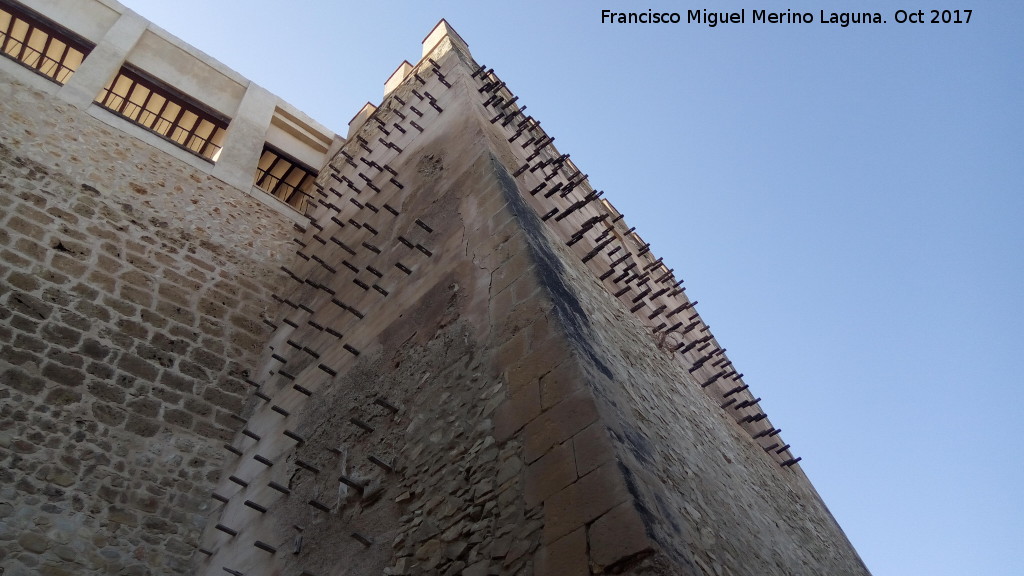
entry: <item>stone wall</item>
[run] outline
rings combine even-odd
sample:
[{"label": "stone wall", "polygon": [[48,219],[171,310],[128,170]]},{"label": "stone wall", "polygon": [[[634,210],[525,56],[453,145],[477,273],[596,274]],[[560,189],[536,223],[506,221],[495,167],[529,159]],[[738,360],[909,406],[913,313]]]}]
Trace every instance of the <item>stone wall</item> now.
[{"label": "stone wall", "polygon": [[[615,520],[600,518],[575,537],[578,557],[583,558],[582,543],[588,542],[590,569],[602,571],[618,558],[607,550],[637,552],[657,550],[672,574],[755,576],[768,574],[812,576],[822,574],[867,575],[868,571],[800,468],[781,465],[772,450],[766,450],[736,420],[735,411],[704,391],[703,383],[650,333],[650,329],[621,302],[594,281],[593,273],[574,255],[562,252],[564,283],[575,287],[572,297],[587,320],[587,328],[578,332],[577,347],[593,352],[578,354],[580,368],[602,422],[612,437],[619,478],[614,481],[627,503],[614,511]],[[622,525],[640,524],[649,541],[624,539]],[[551,498],[553,506],[582,497],[571,487]],[[568,549],[572,544],[560,541],[554,545]],[[561,573],[587,573],[581,569]]]},{"label": "stone wall", "polygon": [[495,176],[495,164],[471,102],[460,58],[442,46],[434,55],[452,76],[450,88],[436,81],[424,86],[409,79],[352,138],[322,174],[311,224],[299,238],[300,258],[289,269],[291,284],[282,291],[267,354],[253,375],[258,386],[246,415],[245,430],[236,436],[228,471],[216,491],[221,504],[203,537],[201,572],[337,574],[340,557],[350,574],[531,574],[542,531],[542,508],[523,497],[527,487],[519,440],[508,437],[507,408],[499,413],[509,391],[506,369],[532,348],[560,362],[568,349],[551,335],[558,327],[548,325],[548,301],[530,274],[525,239]]},{"label": "stone wall", "polygon": [[252,198],[5,74],[0,80],[0,243],[0,564],[7,574],[187,574],[224,460],[222,444],[233,436],[247,386],[243,382],[266,338],[261,318],[274,304],[268,293],[284,278],[278,267],[293,254],[291,223]]},{"label": "stone wall", "polygon": [[510,375],[508,409],[522,445],[528,500],[542,501],[544,530],[535,563],[538,574],[583,575],[591,573],[692,574],[697,576],[867,574],[866,568],[804,474],[794,457],[694,307],[676,278],[610,204],[604,202],[542,130],[508,103],[518,100],[492,71],[474,67],[477,102],[485,111],[483,125],[501,166],[495,171],[529,246],[529,267],[550,301],[551,316],[569,351],[555,370],[527,356],[507,368]]},{"label": "stone wall", "polygon": [[[255,392],[215,498],[221,504],[203,536],[201,573],[412,574],[458,575],[570,574],[566,567],[588,570],[587,525],[597,521],[597,558],[610,567],[652,568],[632,546],[640,542],[645,553],[653,550],[635,514],[605,426],[600,421],[565,328],[566,309],[551,298],[561,264],[551,260],[550,239],[496,156],[467,57],[445,42],[391,95],[339,153],[321,177],[316,209],[300,243],[300,259],[288,271],[292,284],[283,291],[268,354],[254,374]],[[566,531],[582,538],[582,548],[564,553],[561,543]],[[575,488],[586,501],[558,499]],[[604,547],[617,539],[627,546]]]},{"label": "stone wall", "polygon": [[[678,287],[619,221],[587,228],[597,210],[612,221],[613,209],[595,201],[589,185],[560,198],[530,192],[575,178],[549,166],[560,156],[542,131],[503,126],[492,117],[499,81],[446,39],[368,118],[321,176],[310,225],[298,239],[300,260],[291,266],[267,354],[254,374],[254,394],[215,498],[222,503],[204,534],[202,572],[335,574],[340,557],[351,574],[531,574],[559,576],[599,573],[658,574],[865,574],[863,566],[797,466],[755,432],[766,420],[717,402],[739,378],[719,361],[700,360],[714,341],[702,331],[682,330],[659,337],[646,322],[693,306],[679,291],[645,289],[609,276],[594,273],[619,251],[653,271],[667,287]],[[710,343],[687,357],[686,342]],[[530,143],[510,146],[519,136]]]},{"label": "stone wall", "polygon": [[494,72],[474,62],[463,44],[437,31],[439,42],[353,133],[319,177],[307,226],[293,228],[251,198],[13,82],[0,85],[0,112],[14,120],[0,131],[0,205],[4,206],[0,256],[0,389],[4,402],[0,441],[4,480],[0,493],[0,550],[9,573],[388,574],[585,576],[592,573],[725,575],[866,574],[863,565],[673,275],[520,106]]}]

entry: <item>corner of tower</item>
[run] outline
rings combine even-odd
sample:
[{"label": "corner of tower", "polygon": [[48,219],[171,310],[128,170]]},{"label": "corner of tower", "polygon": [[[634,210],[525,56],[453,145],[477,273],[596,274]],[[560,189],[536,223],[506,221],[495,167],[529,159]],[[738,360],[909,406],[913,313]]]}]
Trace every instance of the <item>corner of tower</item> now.
[{"label": "corner of tower", "polygon": [[446,19],[442,18],[427,35],[422,42],[422,53],[421,58],[425,58],[447,38],[452,45],[463,51],[466,55],[470,55],[468,44],[455,30]]}]

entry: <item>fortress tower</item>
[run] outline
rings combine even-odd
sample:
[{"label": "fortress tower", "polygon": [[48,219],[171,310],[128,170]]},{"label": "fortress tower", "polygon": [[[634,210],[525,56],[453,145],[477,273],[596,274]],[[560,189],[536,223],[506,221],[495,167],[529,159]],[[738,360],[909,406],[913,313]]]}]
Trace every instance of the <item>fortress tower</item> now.
[{"label": "fortress tower", "polygon": [[6,574],[557,575],[604,573],[675,575],[856,575],[868,573],[779,434],[685,294],[681,282],[531,117],[495,71],[476,61],[462,38],[443,20],[426,37],[418,64],[403,63],[386,82],[383,102],[362,108],[344,138],[110,0],[89,0],[68,13],[62,3],[0,1],[7,29],[0,74],[0,353],[0,563]]}]

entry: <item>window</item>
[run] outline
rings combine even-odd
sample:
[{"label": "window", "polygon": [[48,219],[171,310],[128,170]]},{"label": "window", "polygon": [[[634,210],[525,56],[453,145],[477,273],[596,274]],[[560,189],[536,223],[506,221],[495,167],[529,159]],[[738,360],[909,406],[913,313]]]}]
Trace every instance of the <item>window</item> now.
[{"label": "window", "polygon": [[228,120],[207,110],[187,97],[176,92],[157,81],[126,67],[104,89],[96,100],[102,106],[160,135],[181,147],[202,157],[215,162],[219,156]]},{"label": "window", "polygon": [[21,8],[0,2],[0,51],[6,56],[52,80],[63,86],[80,65],[91,48],[88,43],[56,25]]},{"label": "window", "polygon": [[317,172],[279,151],[268,144],[265,144],[258,166],[254,185],[264,191],[278,198],[302,212],[310,195],[309,191],[316,178]]}]

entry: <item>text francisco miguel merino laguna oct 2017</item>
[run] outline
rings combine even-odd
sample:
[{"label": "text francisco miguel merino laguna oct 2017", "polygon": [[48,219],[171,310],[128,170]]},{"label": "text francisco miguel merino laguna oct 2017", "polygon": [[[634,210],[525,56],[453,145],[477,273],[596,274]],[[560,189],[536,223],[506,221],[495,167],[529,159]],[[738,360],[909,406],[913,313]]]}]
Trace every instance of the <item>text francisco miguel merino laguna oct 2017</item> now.
[{"label": "text francisco miguel merino laguna oct 2017", "polygon": [[711,27],[728,24],[831,24],[846,28],[851,25],[896,23],[901,24],[970,24],[973,9],[896,9],[890,13],[870,12],[835,12],[823,10],[812,12],[756,10],[720,11],[704,9],[694,9],[683,12],[656,12],[652,10],[637,12],[618,12],[605,9],[601,10],[601,24],[699,24]]}]

